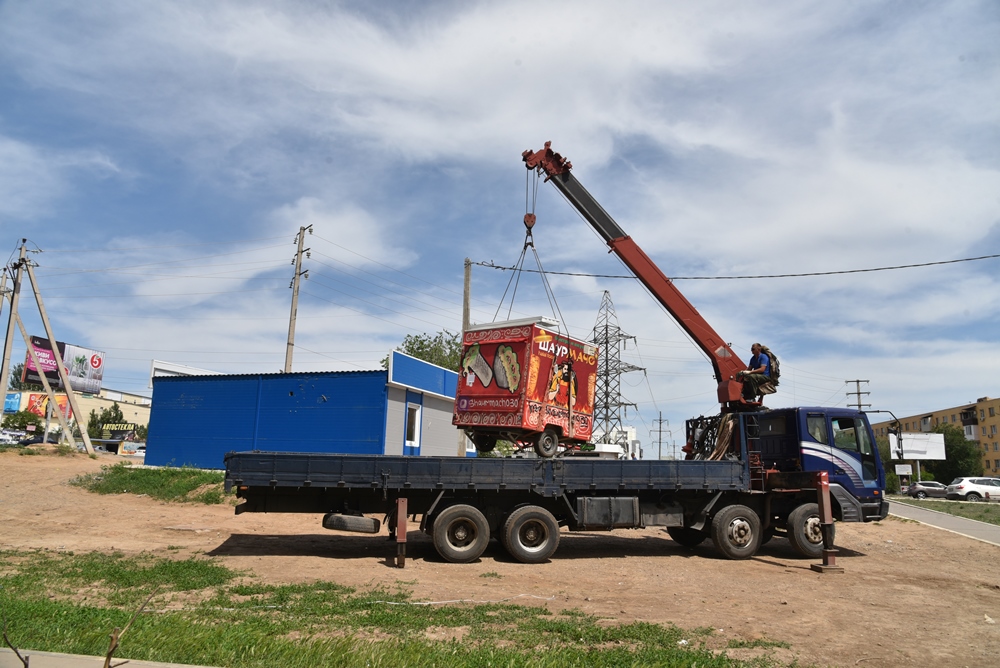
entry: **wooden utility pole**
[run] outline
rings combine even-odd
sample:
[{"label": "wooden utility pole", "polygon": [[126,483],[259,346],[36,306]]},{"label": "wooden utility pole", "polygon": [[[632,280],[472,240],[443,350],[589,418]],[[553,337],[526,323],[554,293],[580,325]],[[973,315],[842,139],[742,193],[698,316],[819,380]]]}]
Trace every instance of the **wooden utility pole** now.
[{"label": "wooden utility pole", "polygon": [[300,279],[305,274],[308,279],[308,269],[304,273],[301,269],[303,252],[310,250],[303,248],[306,229],[312,235],[312,224],[307,227],[301,227],[297,236],[297,252],[294,260],[295,272],[290,287],[293,291],[285,359],[284,372],[289,374],[292,370],[292,365],[297,307]]},{"label": "wooden utility pole", "polygon": [[[0,364],[0,396],[5,402],[8,386],[8,379],[10,367],[10,358],[15,324],[17,316],[17,310],[21,283],[23,275],[23,268],[26,256],[26,239],[22,239],[18,263],[16,264],[17,270],[15,274],[13,287],[10,296],[10,311],[3,353],[3,358]],[[4,273],[4,287],[6,282],[6,267]]]},{"label": "wooden utility pole", "polygon": [[[462,328],[460,344],[464,347],[464,335],[470,325],[471,273],[472,262],[469,257],[464,259],[464,280],[463,303]],[[458,456],[465,457],[467,437],[463,429],[458,429]],[[461,382],[461,375],[458,380]]]},{"label": "wooden utility pole", "polygon": [[[22,261],[22,265],[26,270],[31,283],[39,313],[48,338],[50,347],[57,365],[59,377],[66,392],[68,401],[80,429],[85,448],[88,454],[95,454],[89,435],[86,430],[86,426],[82,421],[83,417],[80,412],[70,381],[69,376],[59,352],[57,344],[46,312],[38,285],[30,262]],[[40,376],[44,376],[44,371],[36,364]],[[67,432],[68,438],[73,439],[72,432]],[[29,340],[28,344],[29,350],[33,349]]]},{"label": "wooden utility pole", "polygon": [[[51,386],[38,358],[30,338],[18,314],[16,317],[18,326],[23,337],[32,361],[39,374],[42,385],[49,398],[49,405],[50,409],[54,406],[62,431],[63,438],[67,439],[70,445],[74,443],[73,435],[66,416],[58,408],[55,392]],[[58,351],[53,340],[50,339],[50,345],[53,349],[54,357],[58,358]],[[74,404],[74,413],[77,417],[77,423],[80,424],[80,417]],[[72,390],[67,386],[67,397],[71,396]],[[81,432],[86,433],[82,425]],[[84,442],[89,445],[89,438]]]}]

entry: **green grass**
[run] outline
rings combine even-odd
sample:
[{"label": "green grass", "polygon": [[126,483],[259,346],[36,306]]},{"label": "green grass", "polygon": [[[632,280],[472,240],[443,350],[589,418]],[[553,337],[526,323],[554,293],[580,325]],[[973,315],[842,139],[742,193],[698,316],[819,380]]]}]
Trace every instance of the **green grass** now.
[{"label": "green grass", "polygon": [[111,466],[104,466],[100,473],[80,475],[69,482],[72,484],[100,494],[128,494],[147,495],[160,501],[185,501],[209,504],[218,504],[224,501],[223,484],[225,475],[221,472],[187,468],[136,468],[122,462]]},{"label": "green grass", "polygon": [[[766,658],[741,663],[712,648],[712,629],[682,630],[676,627],[638,622],[619,624],[571,609],[553,613],[542,607],[501,604],[463,605],[421,605],[401,586],[360,591],[330,582],[289,585],[263,585],[204,556],[176,562],[149,555],[37,552],[0,552],[0,603],[11,642],[21,649],[101,655],[107,651],[109,632],[123,627],[152,591],[156,594],[123,638],[115,657],[240,668],[328,666],[360,667],[501,666],[505,667],[644,666],[722,668],[776,665]],[[788,647],[783,643],[761,640],[729,647]]]},{"label": "green grass", "polygon": [[949,501],[933,499],[920,500],[906,497],[892,499],[891,501],[946,513],[961,517],[980,521],[1000,526],[1000,503],[992,502],[973,502]]}]

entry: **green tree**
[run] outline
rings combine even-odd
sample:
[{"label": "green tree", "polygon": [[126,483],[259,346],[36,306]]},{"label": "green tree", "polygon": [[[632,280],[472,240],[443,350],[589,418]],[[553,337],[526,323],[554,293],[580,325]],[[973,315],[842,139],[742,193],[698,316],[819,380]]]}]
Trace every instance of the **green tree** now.
[{"label": "green tree", "polygon": [[144,442],[148,439],[148,425],[138,425],[136,431],[136,440]]},{"label": "green tree", "polygon": [[43,385],[38,384],[21,382],[24,367],[24,363],[19,363],[11,366],[8,382],[8,391],[44,391]]},{"label": "green tree", "polygon": [[21,411],[5,416],[2,421],[2,427],[5,428],[24,430],[27,425],[34,425],[39,426],[43,423],[41,417],[29,411]]},{"label": "green tree", "polygon": [[949,423],[936,426],[934,432],[944,434],[945,440],[945,460],[927,462],[925,468],[932,473],[935,479],[946,483],[958,477],[967,476],[978,476],[983,474],[982,452],[978,443],[966,439],[963,430],[957,426]]},{"label": "green tree", "polygon": [[[401,344],[395,349],[408,355],[445,368],[457,371],[460,363],[462,350],[461,334],[443,330],[435,335],[425,333],[420,335],[407,335]],[[388,369],[388,356],[381,360],[382,369]]]},{"label": "green tree", "polygon": [[100,413],[92,409],[88,417],[87,432],[90,438],[95,439],[102,438],[103,424],[119,424],[125,422],[124,416],[117,402],[113,402],[111,407],[101,409]]}]

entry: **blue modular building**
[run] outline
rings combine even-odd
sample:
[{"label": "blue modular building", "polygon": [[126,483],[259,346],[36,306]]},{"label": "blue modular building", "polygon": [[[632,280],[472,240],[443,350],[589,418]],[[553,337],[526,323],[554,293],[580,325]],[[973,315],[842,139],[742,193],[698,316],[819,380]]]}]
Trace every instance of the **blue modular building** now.
[{"label": "blue modular building", "polygon": [[224,455],[231,451],[274,451],[402,455],[475,456],[475,450],[451,423],[458,374],[395,351],[390,354],[389,370],[154,377],[145,464],[163,466],[188,466],[217,469],[224,467]]}]

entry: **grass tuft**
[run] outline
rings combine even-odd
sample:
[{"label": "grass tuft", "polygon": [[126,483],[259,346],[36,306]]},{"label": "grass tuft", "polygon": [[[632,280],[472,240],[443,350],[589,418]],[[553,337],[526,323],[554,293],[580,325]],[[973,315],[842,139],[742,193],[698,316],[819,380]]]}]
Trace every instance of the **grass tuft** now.
[{"label": "grass tuft", "polygon": [[69,483],[99,494],[126,494],[147,495],[158,500],[172,502],[193,502],[211,505],[222,503],[225,498],[223,490],[224,476],[222,472],[188,468],[134,468],[123,462],[110,466],[103,466],[101,472],[82,475],[72,479]]}]

